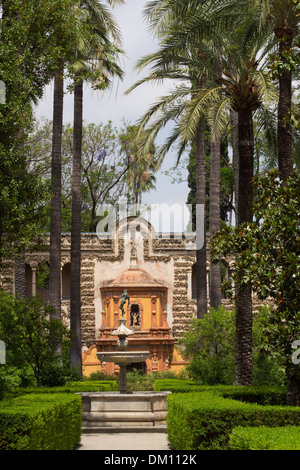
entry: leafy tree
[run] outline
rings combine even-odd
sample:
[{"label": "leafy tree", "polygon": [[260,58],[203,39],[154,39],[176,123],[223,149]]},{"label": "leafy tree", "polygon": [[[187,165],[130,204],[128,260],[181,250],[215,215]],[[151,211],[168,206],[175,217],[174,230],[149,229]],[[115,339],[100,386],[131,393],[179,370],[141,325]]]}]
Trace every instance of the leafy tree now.
[{"label": "leafy tree", "polygon": [[[236,218],[238,224],[252,220],[251,208],[253,195],[251,181],[253,175],[254,155],[253,113],[275,96],[270,76],[266,73],[266,63],[273,46],[267,31],[259,31],[249,5],[241,10],[229,10],[227,2],[217,2],[213,0],[206,2],[191,0],[184,2],[157,0],[148,3],[146,14],[150,19],[150,25],[162,39],[160,51],[143,60],[142,65],[154,64],[147,80],[180,77],[183,82],[182,86],[153,106],[140,121],[140,125],[144,127],[155,114],[161,113],[158,119],[148,126],[148,144],[156,136],[159,129],[172,119],[176,124],[175,130],[164,147],[163,155],[170,147],[176,138],[180,138],[179,156],[186,144],[194,139],[200,144],[198,148],[203,148],[203,134],[199,133],[205,119],[212,133],[212,141],[218,141],[229,119],[229,114],[232,110],[237,113],[237,136],[239,161],[238,182],[238,196]],[[236,383],[243,385],[251,383],[252,358],[252,307],[250,286],[243,285],[239,290],[236,304],[237,338],[237,353],[239,360],[236,365]],[[197,184],[205,192],[205,180],[200,182],[201,176],[205,178],[205,166],[202,151],[202,157],[197,162]],[[198,307],[199,313],[199,296],[206,293],[203,262],[202,276],[196,275],[199,285],[197,289]],[[195,200],[197,204],[205,204],[205,196]],[[197,267],[202,263],[197,249]],[[190,80],[191,86],[186,85],[186,80]],[[221,66],[216,70],[216,61]],[[200,287],[199,278],[204,281]]]},{"label": "leafy tree", "polygon": [[[82,10],[88,11],[87,25],[91,32],[91,36],[83,47],[79,43],[77,48],[74,67],[74,121],[73,140],[74,144],[72,172],[72,207],[71,230],[71,257],[70,280],[71,297],[70,302],[70,326],[74,335],[72,339],[70,353],[70,366],[78,369],[81,374],[82,368],[81,323],[81,298],[80,294],[81,264],[81,164],[83,117],[83,81],[87,78],[94,83],[94,88],[103,89],[109,82],[110,77],[117,76],[122,77],[122,71],[114,60],[120,50],[109,41],[109,34],[114,41],[119,41],[119,33],[117,27],[102,3],[86,0],[80,3]],[[93,75],[96,70],[97,84]],[[118,2],[109,1],[110,5]]]},{"label": "leafy tree", "polygon": [[[136,144],[135,140],[134,127],[129,123],[124,122],[123,127],[117,127],[110,121],[106,123],[83,123],[82,151],[81,160],[81,228],[82,232],[94,232],[100,219],[97,213],[97,207],[105,203],[115,205],[121,195],[128,196],[128,200],[133,200],[134,195],[128,184],[130,177],[134,172],[134,151]],[[42,121],[36,124],[25,148],[28,159],[30,171],[37,174],[47,184],[49,184],[51,160],[51,147],[52,125],[50,121]],[[63,128],[62,143],[62,179],[63,183],[62,198],[62,230],[71,231],[71,196],[72,174],[72,161],[74,145],[73,138],[73,125],[65,124]],[[148,160],[149,168],[144,167],[144,172],[151,174],[150,179],[153,184],[152,165],[156,158],[156,154],[151,154],[151,159]],[[45,200],[45,211],[49,216],[49,206]],[[44,226],[46,232],[49,228],[49,217]],[[143,192],[147,187],[142,186]]]},{"label": "leafy tree", "polygon": [[0,327],[1,337],[5,343],[8,353],[8,358],[13,364],[21,366],[26,364],[33,370],[37,385],[40,386],[40,379],[43,372],[49,365],[53,365],[57,359],[57,347],[62,343],[63,339],[69,337],[69,332],[59,320],[49,320],[49,315],[53,308],[37,297],[33,297],[29,298],[24,301],[17,299],[0,289]]},{"label": "leafy tree", "polygon": [[[39,223],[42,219],[41,206],[42,186],[33,175],[29,175],[24,160],[23,149],[30,126],[32,115],[32,103],[36,102],[42,95],[44,86],[49,82],[57,65],[57,61],[64,43],[58,44],[56,40],[56,31],[64,25],[65,35],[69,35],[72,29],[73,15],[67,14],[74,5],[76,0],[57,1],[49,0],[38,2],[31,0],[21,1],[17,0],[13,2],[2,1],[0,5],[1,13],[0,54],[0,79],[5,89],[5,99],[0,105],[0,150],[1,156],[0,175],[1,185],[0,193],[1,219],[0,224],[1,256],[8,256],[7,249],[21,251],[25,243],[30,239],[33,232],[37,233],[40,228]],[[10,235],[4,237],[4,233]]]},{"label": "leafy tree", "polygon": [[[197,383],[215,385],[220,383],[231,385],[234,379],[235,345],[235,310],[227,311],[224,307],[220,307],[216,310],[211,307],[209,311],[202,319],[192,320],[187,331],[185,331],[179,340],[179,346],[183,356],[189,363],[186,369],[188,373]],[[263,307],[258,314],[254,316],[253,325],[253,385],[284,385],[284,372],[282,368],[282,362],[281,358],[270,356],[263,346],[264,326],[264,322],[268,320],[269,308]]]},{"label": "leafy tree", "polygon": [[[239,286],[250,283],[260,299],[270,301],[271,307],[270,312],[264,321],[265,347],[270,354],[280,356],[285,368],[288,386],[287,403],[298,407],[300,403],[300,373],[299,364],[294,363],[292,359],[294,341],[299,341],[300,335],[299,306],[300,302],[299,235],[299,216],[300,212],[299,189],[300,177],[299,173],[295,173],[282,184],[279,179],[279,172],[275,170],[260,178],[254,177],[254,186],[256,193],[253,208],[256,220],[252,223],[246,223],[233,230],[229,227],[223,228],[215,237],[213,243],[214,251],[217,256],[237,253],[233,277]],[[222,288],[229,288],[226,280]]]},{"label": "leafy tree", "polygon": [[155,148],[154,143],[150,148],[148,153],[145,155],[139,151],[138,127],[126,124],[123,132],[121,132],[120,137],[121,148],[128,160],[128,171],[126,177],[128,180],[128,197],[129,201],[138,204],[142,204],[142,193],[146,192],[155,187],[155,180],[154,171],[156,167]]},{"label": "leafy tree", "polygon": [[234,317],[235,311],[226,311],[223,307],[219,307],[218,310],[211,308],[203,318],[191,321],[188,329],[179,340],[179,346],[183,356],[189,363],[187,370],[195,380],[201,383],[214,385],[220,383],[232,384],[234,376],[234,338],[235,334]]}]

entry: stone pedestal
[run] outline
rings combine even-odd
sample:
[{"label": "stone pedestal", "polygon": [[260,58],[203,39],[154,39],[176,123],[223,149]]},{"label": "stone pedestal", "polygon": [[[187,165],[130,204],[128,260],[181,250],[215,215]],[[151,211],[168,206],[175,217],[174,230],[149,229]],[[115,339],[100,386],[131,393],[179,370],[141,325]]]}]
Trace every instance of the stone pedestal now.
[{"label": "stone pedestal", "polygon": [[93,393],[79,393],[82,397],[82,431],[91,433],[100,432],[124,432],[129,431],[138,432],[142,431],[153,432],[165,432],[166,428],[167,406],[167,396],[169,392],[134,392],[130,393],[110,392],[97,392]]}]

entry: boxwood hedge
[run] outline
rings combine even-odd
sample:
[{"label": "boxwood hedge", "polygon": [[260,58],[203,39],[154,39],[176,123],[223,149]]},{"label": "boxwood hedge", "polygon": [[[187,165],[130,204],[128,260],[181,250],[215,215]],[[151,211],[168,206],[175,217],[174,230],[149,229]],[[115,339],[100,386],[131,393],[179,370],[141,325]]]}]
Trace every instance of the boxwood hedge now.
[{"label": "boxwood hedge", "polygon": [[184,393],[208,391],[215,392],[222,395],[224,397],[228,397],[244,401],[261,404],[284,405],[286,400],[286,387],[270,387],[266,386],[260,387],[248,386],[250,387],[242,387],[222,385],[217,385],[213,386],[209,385],[198,385],[194,382],[190,380],[166,379],[160,379],[155,381],[154,386],[154,391],[170,391],[173,393]]},{"label": "boxwood hedge", "polygon": [[217,390],[210,391],[183,393],[172,393],[168,397],[167,432],[171,447],[177,450],[205,450],[229,449],[229,437],[233,429],[239,426],[265,426],[269,427],[294,426],[300,426],[300,408],[296,407],[263,405],[230,398],[225,398]]},{"label": "boxwood hedge", "polygon": [[85,380],[87,381],[80,381],[72,382],[68,384],[63,386],[49,387],[29,387],[22,389],[23,388],[18,389],[15,393],[17,395],[21,395],[35,393],[72,393],[89,392],[116,391],[118,387],[117,382],[112,380],[91,381]]},{"label": "boxwood hedge", "polygon": [[72,450],[79,444],[81,435],[81,396],[67,393],[63,394],[57,393],[53,394],[45,393],[43,394],[28,394],[9,400],[0,403],[0,450]]},{"label": "boxwood hedge", "polygon": [[291,426],[272,428],[264,426],[260,426],[258,427],[238,427],[232,430],[229,440],[229,447],[233,450],[300,450],[300,426]]}]

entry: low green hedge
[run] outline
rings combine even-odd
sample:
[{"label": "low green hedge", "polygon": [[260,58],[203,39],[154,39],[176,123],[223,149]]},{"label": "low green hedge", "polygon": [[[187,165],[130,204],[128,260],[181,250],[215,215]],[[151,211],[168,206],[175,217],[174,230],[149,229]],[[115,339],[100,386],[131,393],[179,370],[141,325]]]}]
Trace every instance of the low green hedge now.
[{"label": "low green hedge", "polygon": [[81,396],[74,394],[62,394],[58,393],[54,394],[30,394],[17,397],[8,401],[4,401],[0,403],[0,450],[72,450],[80,443],[81,431]]},{"label": "low green hedge", "polygon": [[85,381],[72,382],[68,384],[63,386],[51,387],[29,387],[24,389],[20,388],[16,393],[16,395],[21,395],[35,393],[73,393],[88,392],[111,391],[117,391],[118,386],[116,381],[89,381],[87,380]]},{"label": "low green hedge", "polygon": [[286,387],[266,387],[268,386],[260,387],[255,387],[251,386],[247,387],[242,387],[222,385],[217,385],[213,386],[207,385],[198,385],[194,382],[190,380],[185,380],[169,379],[165,380],[156,380],[154,384],[154,391],[170,391],[173,393],[184,393],[208,391],[215,392],[222,395],[223,397],[227,397],[251,403],[278,405],[284,405],[286,400]]},{"label": "low green hedge", "polygon": [[263,426],[257,427],[238,427],[233,430],[230,435],[229,444],[230,449],[235,450],[300,450],[300,426],[289,426],[276,428],[272,428]]},{"label": "low green hedge", "polygon": [[170,391],[174,393],[178,392],[182,393],[187,392],[198,390],[202,390],[204,386],[201,386],[197,385],[194,381],[190,380],[170,379],[157,379],[154,383],[154,391]]},{"label": "low green hedge", "polygon": [[211,391],[171,394],[168,397],[167,431],[170,444],[176,450],[205,450],[229,449],[229,436],[233,429],[239,426],[265,426],[276,427],[292,425],[296,426],[300,425],[300,407],[275,406],[254,404],[222,397],[220,393],[216,391]]}]

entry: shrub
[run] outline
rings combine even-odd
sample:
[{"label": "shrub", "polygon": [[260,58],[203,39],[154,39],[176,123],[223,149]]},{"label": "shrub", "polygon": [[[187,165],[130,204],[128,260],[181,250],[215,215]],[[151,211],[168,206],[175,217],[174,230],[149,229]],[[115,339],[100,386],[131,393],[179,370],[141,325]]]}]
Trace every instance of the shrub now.
[{"label": "shrub", "polygon": [[21,396],[12,400],[2,402],[0,406],[0,427],[1,431],[0,440],[0,450],[72,450],[79,444],[81,433],[81,397],[74,394],[30,394],[32,395]]},{"label": "shrub", "polygon": [[117,375],[107,375],[100,371],[99,371],[91,373],[87,378],[85,375],[83,379],[89,381],[98,381],[109,380],[113,380],[117,381],[118,379]]},{"label": "shrub", "polygon": [[226,398],[230,398],[235,399],[249,403],[255,403],[265,405],[284,405],[286,401],[286,387],[273,386],[271,387],[266,386],[260,387],[248,386],[250,387],[242,387],[222,385],[213,386],[209,385],[199,385],[190,380],[156,380],[154,386],[154,391],[170,391],[174,393],[185,393],[207,391],[215,392]]},{"label": "shrub", "polygon": [[[183,356],[189,363],[186,369],[191,378],[200,384],[209,385],[223,384],[228,385],[234,383],[235,367],[235,312],[225,310],[225,308],[220,306],[217,310],[212,309],[201,319],[192,319],[189,328],[182,336],[179,340],[179,346]],[[285,372],[278,357],[270,356],[262,350],[264,334],[262,326],[262,320],[267,317],[269,310],[267,307],[262,307],[254,317],[253,322],[253,384],[257,386],[264,385],[281,385],[285,383]]]},{"label": "shrub", "polygon": [[185,393],[183,392],[188,392],[196,390],[203,390],[203,386],[197,385],[194,381],[190,380],[170,379],[157,379],[154,383],[154,391],[170,391],[174,393],[178,392]]},{"label": "shrub", "polygon": [[171,446],[177,450],[217,450],[229,448],[229,437],[233,428],[244,425],[247,426],[266,426],[275,427],[291,425],[300,425],[300,408],[295,407],[262,405],[247,403],[223,397],[216,391],[203,391],[205,392],[178,394],[172,394],[168,396],[167,432]]},{"label": "shrub", "polygon": [[53,311],[53,307],[44,302],[40,298],[35,296],[22,300],[16,298],[0,289],[0,334],[6,345],[8,353],[7,356],[7,364],[21,368],[25,365],[31,368],[34,374],[37,385],[40,385],[40,378],[43,371],[48,368],[57,361],[57,349],[59,345],[69,342],[70,332],[63,324],[62,322],[56,319],[50,321],[49,317]]},{"label": "shrub", "polygon": [[193,379],[202,384],[215,384],[219,383],[228,384],[232,383],[234,376],[234,334],[235,330],[234,311],[227,311],[221,306],[216,310],[212,308],[202,319],[191,319],[189,330],[185,332],[179,340],[179,345],[184,359],[189,360],[187,371]]},{"label": "shrub", "polygon": [[257,427],[238,427],[233,429],[230,435],[229,444],[230,449],[235,450],[300,450],[300,426],[290,426],[275,428],[271,428],[263,426]]},{"label": "shrub", "polygon": [[234,380],[234,361],[229,358],[223,358],[216,356],[209,356],[203,357],[199,356],[192,359],[190,363],[187,367],[189,374],[200,384],[216,385],[217,384],[232,384]]},{"label": "shrub", "polygon": [[94,392],[105,391],[117,391],[117,382],[107,380],[109,381],[81,381],[71,382],[63,386],[49,387],[29,387],[25,389],[19,389],[17,393],[20,396],[26,394],[35,394],[66,393]]},{"label": "shrub", "polygon": [[66,378],[66,373],[63,367],[59,365],[50,365],[50,364],[45,366],[42,370],[40,374],[40,385],[48,387],[61,386],[65,385],[67,377]]}]

